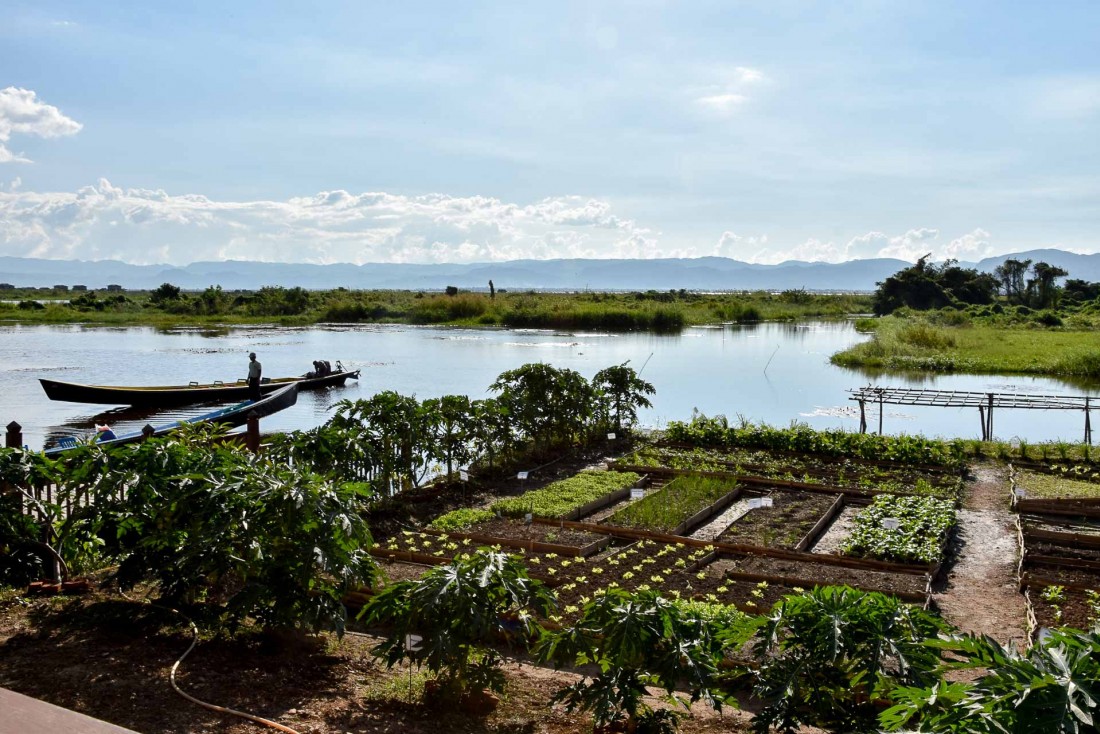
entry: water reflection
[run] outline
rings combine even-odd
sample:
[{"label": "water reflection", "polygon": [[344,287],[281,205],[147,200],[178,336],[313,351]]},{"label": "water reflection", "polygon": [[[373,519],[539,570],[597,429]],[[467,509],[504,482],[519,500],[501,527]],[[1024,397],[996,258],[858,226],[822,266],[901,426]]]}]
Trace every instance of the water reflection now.
[{"label": "water reflection", "polygon": [[[25,427],[25,441],[37,449],[48,436],[83,434],[104,421],[124,431],[200,414],[209,408],[142,415],[95,406],[48,401],[35,378],[51,376],[79,383],[155,385],[236,380],[245,376],[248,352],[257,351],[267,377],[303,374],[315,359],[341,360],[346,367],[362,369],[361,382],[336,390],[302,393],[296,406],[264,420],[263,431],[310,428],[327,420],[336,401],[391,390],[424,398],[459,393],[482,399],[499,373],[529,362],[541,361],[577,370],[589,378],[602,367],[628,362],[658,389],[653,408],[641,413],[644,424],[655,427],[690,418],[693,410],[785,425],[798,419],[817,427],[858,428],[858,418],[846,390],[869,384],[963,390],[1065,394],[1096,393],[1096,382],[1009,376],[901,374],[843,368],[828,363],[831,354],[869,338],[857,332],[852,321],[830,322],[726,324],[713,328],[690,328],[676,334],[613,334],[551,330],[464,329],[397,325],[324,325],[310,328],[263,326],[202,328],[98,327],[88,325],[0,326],[0,425],[15,419]],[[979,419],[966,410],[907,407],[903,410],[887,409],[883,425],[888,432],[922,432],[932,435],[980,437]],[[1000,437],[1032,440],[1080,439],[1080,416],[1001,410],[995,428]],[[877,411],[868,422],[877,427]]]}]

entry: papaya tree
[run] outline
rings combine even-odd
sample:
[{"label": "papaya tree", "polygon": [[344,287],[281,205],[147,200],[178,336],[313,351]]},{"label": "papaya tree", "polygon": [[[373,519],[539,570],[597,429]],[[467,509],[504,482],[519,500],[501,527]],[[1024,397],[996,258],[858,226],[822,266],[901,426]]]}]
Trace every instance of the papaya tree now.
[{"label": "papaya tree", "polygon": [[606,368],[597,372],[593,378],[592,383],[605,405],[610,424],[618,432],[628,430],[637,422],[637,408],[649,408],[653,406],[647,396],[656,393],[652,384],[640,379],[634,369],[623,364]]},{"label": "papaya tree", "polygon": [[505,639],[524,644],[540,630],[535,618],[548,616],[556,605],[552,594],[539,582],[530,578],[524,565],[514,557],[502,553],[482,551],[457,557],[452,563],[432,568],[419,579],[391,584],[375,595],[359,615],[369,625],[383,628],[385,637],[371,652],[391,667],[405,660],[418,667],[426,667],[436,678],[444,695],[459,699],[487,691],[503,692],[505,685],[500,656],[493,645]]}]

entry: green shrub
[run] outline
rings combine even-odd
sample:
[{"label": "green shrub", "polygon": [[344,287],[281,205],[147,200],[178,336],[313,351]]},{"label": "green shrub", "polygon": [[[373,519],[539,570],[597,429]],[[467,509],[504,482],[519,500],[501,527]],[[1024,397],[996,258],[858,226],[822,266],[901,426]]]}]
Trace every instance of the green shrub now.
[{"label": "green shrub", "polygon": [[[947,532],[956,522],[956,512],[953,503],[930,497],[917,497],[878,495],[872,505],[858,514],[853,528],[843,547],[844,553],[900,562],[915,562],[932,563],[942,560],[942,543]],[[897,529],[886,529],[883,525],[884,518],[895,518],[899,524]]]}]

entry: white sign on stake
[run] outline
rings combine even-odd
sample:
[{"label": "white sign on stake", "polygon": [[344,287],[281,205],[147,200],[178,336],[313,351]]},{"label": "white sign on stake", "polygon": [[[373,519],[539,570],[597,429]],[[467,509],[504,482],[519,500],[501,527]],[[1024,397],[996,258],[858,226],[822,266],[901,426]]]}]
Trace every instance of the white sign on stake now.
[{"label": "white sign on stake", "polygon": [[520,480],[526,480],[528,477],[528,472],[524,471],[525,472],[518,472],[517,477]]},{"label": "white sign on stake", "polygon": [[1026,496],[1026,490],[1022,488],[1015,489],[1015,494],[1018,499],[1024,499]]},{"label": "white sign on stake", "polygon": [[611,432],[607,434],[607,438],[610,440],[615,440],[617,435],[613,432]]},{"label": "white sign on stake", "polygon": [[759,509],[762,505],[762,498],[753,498],[748,500],[748,509]]},{"label": "white sign on stake", "polygon": [[889,530],[897,530],[901,524],[897,518],[890,517],[886,517],[882,519],[882,528]]},{"label": "white sign on stake", "polygon": [[631,488],[630,493],[630,499],[635,500],[644,498],[645,494],[645,490],[642,488]]},{"label": "white sign on stake", "polygon": [[531,524],[533,519],[533,514],[531,513],[526,513],[524,518],[526,524]]},{"label": "white sign on stake", "polygon": [[769,497],[764,497],[759,501],[761,502],[760,507],[772,507],[774,504],[773,498]]},{"label": "white sign on stake", "polygon": [[463,469],[459,469],[459,475],[460,481],[465,482],[469,481],[469,476],[467,471]]},{"label": "white sign on stake", "polygon": [[405,646],[407,651],[412,652],[419,651],[422,647],[422,642],[423,638],[419,635],[413,634],[407,634],[405,637]]}]

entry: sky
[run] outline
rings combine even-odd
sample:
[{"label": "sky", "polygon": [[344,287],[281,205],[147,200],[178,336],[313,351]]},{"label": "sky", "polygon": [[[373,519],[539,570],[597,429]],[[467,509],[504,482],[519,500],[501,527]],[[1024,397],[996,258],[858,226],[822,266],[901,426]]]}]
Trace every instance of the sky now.
[{"label": "sky", "polygon": [[0,256],[181,264],[230,259],[289,262],[481,262],[520,259],[720,256],[761,263],[889,257],[978,260],[986,256],[1046,247],[1100,253],[1100,5],[1095,2],[708,2],[333,2],[322,4],[263,2],[70,2],[7,0],[0,7]]}]

